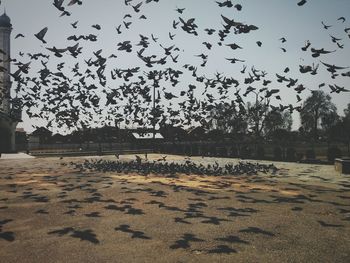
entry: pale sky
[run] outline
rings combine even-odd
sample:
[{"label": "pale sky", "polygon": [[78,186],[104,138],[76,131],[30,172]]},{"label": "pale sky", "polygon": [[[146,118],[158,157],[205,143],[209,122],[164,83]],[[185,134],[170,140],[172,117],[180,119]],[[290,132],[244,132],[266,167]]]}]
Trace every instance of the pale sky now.
[{"label": "pale sky", "polygon": [[[343,31],[350,26],[350,18],[347,13],[350,8],[350,0],[310,0],[302,7],[297,6],[297,0],[256,0],[234,1],[234,5],[239,2],[243,7],[240,12],[233,8],[220,8],[213,0],[161,0],[142,5],[138,14],[131,7],[124,4],[124,0],[83,0],[83,6],[76,5],[66,8],[72,16],[59,17],[60,13],[52,4],[53,0],[3,0],[2,5],[11,20],[13,26],[12,39],[12,56],[25,63],[30,61],[26,55],[19,57],[18,52],[29,53],[43,52],[50,54],[45,48],[54,46],[61,48],[74,45],[75,41],[68,41],[67,36],[93,33],[98,36],[98,42],[79,41],[84,53],[76,59],[70,56],[59,58],[51,56],[48,66],[54,69],[58,63],[65,61],[67,68],[73,68],[76,63],[83,65],[85,60],[92,56],[92,52],[102,49],[102,54],[107,57],[115,53],[119,58],[109,60],[106,75],[113,68],[141,67],[141,72],[148,69],[135,53],[141,48],[135,46],[139,41],[139,34],[148,36],[153,46],[147,53],[153,52],[157,55],[163,55],[163,50],[152,41],[151,34],[159,38],[158,42],[167,47],[175,44],[180,50],[178,64],[168,63],[163,68],[171,67],[187,72],[182,66],[187,63],[197,66],[199,76],[203,74],[211,78],[218,72],[238,80],[243,94],[248,85],[243,84],[246,76],[240,73],[244,64],[249,70],[252,66],[268,73],[266,78],[272,81],[270,88],[281,88],[282,105],[301,105],[296,102],[296,93],[292,88],[288,89],[285,83],[278,83],[275,74],[283,75],[289,78],[298,79],[298,84],[302,84],[310,89],[317,89],[320,83],[327,83],[322,89],[329,94],[330,90],[328,84],[341,86],[350,89],[350,77],[339,77],[332,79],[330,74],[320,62],[342,66],[350,66],[350,37]],[[236,35],[231,32],[221,47],[216,43],[220,40],[216,32],[210,37],[204,32],[205,28],[221,29],[223,21],[221,14],[231,19],[258,26],[258,30],[245,34]],[[179,27],[173,30],[172,23],[180,17],[186,20],[193,18],[198,26],[198,36],[187,34]],[[165,84],[164,88],[178,96],[181,90],[186,90],[189,84],[197,84],[189,74],[184,74],[180,83],[175,88]],[[350,102],[350,92],[337,94],[332,92],[332,100],[338,108],[338,113],[342,116],[344,107]],[[311,41],[311,47],[318,49],[336,50],[336,52],[312,59],[310,49],[306,53],[301,50],[307,40]],[[299,65],[311,65],[312,63],[320,64],[317,75],[303,74],[299,73]],[[28,131],[33,131],[32,124],[39,125],[45,122],[31,119],[24,115],[23,122],[17,127],[23,127]],[[134,47],[132,53],[117,51],[117,43],[130,39]],[[122,25],[122,34],[118,35],[115,27],[123,23],[124,14],[131,14],[132,18],[124,19],[133,23],[127,31]],[[42,43],[33,35],[46,26],[49,28],[45,37],[47,44]],[[36,77],[41,66],[40,60],[32,63],[29,76]],[[209,55],[206,67],[200,67],[201,59],[195,56],[202,53]],[[122,80],[114,80],[108,79],[107,86],[114,87],[122,84]],[[231,64],[224,58],[234,58],[245,60],[244,63]],[[224,44],[236,43],[244,49],[232,50]],[[330,35],[337,37],[344,48],[340,49],[331,39]],[[294,113],[294,130],[299,127],[298,113]],[[205,41],[212,43],[213,47],[210,51],[201,43]],[[262,87],[262,82],[255,82],[251,85],[258,89]],[[90,26],[97,23],[103,28],[99,31]],[[185,8],[183,15],[175,11],[177,7]],[[328,30],[324,30],[321,20],[327,25],[333,25]],[[305,99],[311,92],[306,90],[300,96]],[[78,20],[78,29],[74,29],[70,24]],[[236,99],[233,94],[236,90],[232,88],[229,93],[232,99]],[[13,39],[19,33],[25,34],[24,38]],[[168,33],[176,34],[172,42],[169,38]],[[279,39],[284,36],[287,41],[283,44]],[[274,99],[271,104],[277,105],[281,102]],[[282,72],[287,66],[291,70],[287,73]],[[141,0],[132,0],[132,4],[138,4]],[[146,16],[146,20],[138,19],[142,14]],[[256,41],[262,41],[262,47],[257,46]],[[346,17],[345,23],[336,19]],[[253,96],[248,95],[247,100],[252,100]],[[280,48],[286,48],[285,54]],[[200,100],[201,91],[197,95]],[[17,66],[12,66],[13,72]],[[156,67],[152,69],[160,69],[163,67]],[[70,1],[66,0],[64,6]],[[350,71],[349,69],[340,72]]]}]

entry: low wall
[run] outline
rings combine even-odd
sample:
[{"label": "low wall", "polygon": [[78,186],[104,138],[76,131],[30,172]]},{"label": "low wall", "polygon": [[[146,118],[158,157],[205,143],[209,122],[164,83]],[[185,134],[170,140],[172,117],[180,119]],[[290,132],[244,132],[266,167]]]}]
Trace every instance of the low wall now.
[{"label": "low wall", "polygon": [[335,170],[340,172],[341,173],[346,174],[350,174],[350,159],[335,159]]}]

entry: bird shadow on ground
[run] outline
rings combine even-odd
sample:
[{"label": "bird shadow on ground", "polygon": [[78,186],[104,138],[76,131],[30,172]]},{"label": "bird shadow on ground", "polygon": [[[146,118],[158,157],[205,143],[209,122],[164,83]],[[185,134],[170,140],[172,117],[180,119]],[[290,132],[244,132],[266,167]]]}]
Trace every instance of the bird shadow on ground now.
[{"label": "bird shadow on ground", "polygon": [[81,230],[77,230],[72,227],[68,227],[66,228],[60,229],[49,232],[47,233],[50,234],[50,235],[53,234],[60,236],[60,237],[66,235],[70,233],[70,236],[74,238],[78,238],[82,241],[87,241],[94,244],[98,244],[100,243],[96,235],[91,229]]},{"label": "bird shadow on ground", "polygon": [[122,232],[131,234],[131,238],[145,239],[150,240],[151,238],[145,235],[145,233],[141,231],[137,231],[130,229],[130,226],[125,224],[122,224],[115,228],[115,231],[120,231]]},{"label": "bird shadow on ground", "polygon": [[219,222],[230,222],[231,220],[224,219],[215,217],[205,217],[206,219],[202,221],[201,222],[201,223],[208,224],[218,225],[222,224]]},{"label": "bird shadow on ground", "polygon": [[259,213],[258,212],[258,210],[251,208],[241,208],[227,207],[223,207],[221,208],[217,208],[217,210],[224,211],[225,211],[229,212],[228,216],[231,217],[246,217],[251,216],[251,214]]},{"label": "bird shadow on ground", "polygon": [[266,231],[260,228],[256,227],[250,227],[243,229],[239,230],[239,232],[244,233],[245,233],[262,234],[268,236],[274,236],[276,235],[271,232],[267,231]]},{"label": "bird shadow on ground", "polygon": [[241,194],[237,195],[236,194],[237,201],[244,203],[263,203],[268,204],[275,203],[274,201],[270,201],[262,199],[259,199],[248,196]]},{"label": "bird shadow on ground", "polygon": [[277,203],[289,203],[302,204],[306,202],[304,201],[313,202],[322,202],[322,201],[315,199],[310,198],[304,195],[298,195],[293,197],[289,197],[281,196],[270,195],[270,197],[274,198],[273,201]]},{"label": "bird shadow on ground", "polygon": [[14,232],[8,232],[10,231],[3,232],[2,229],[3,225],[7,224],[8,223],[14,221],[11,219],[7,219],[0,221],[0,239],[3,239],[9,242],[11,242],[15,240],[15,237]]},{"label": "bird shadow on ground", "polygon": [[142,209],[138,209],[136,208],[130,207],[125,214],[136,215],[141,215],[145,214]]},{"label": "bird shadow on ground", "polygon": [[208,253],[213,254],[226,254],[237,253],[237,251],[235,249],[231,248],[226,245],[218,245],[216,248],[209,250],[208,249]]},{"label": "bird shadow on ground", "polygon": [[50,214],[44,209],[40,209],[35,212],[37,214]]},{"label": "bird shadow on ground", "polygon": [[130,205],[116,206],[118,205],[110,205],[103,207],[108,210],[112,210],[124,212],[127,211],[125,210],[133,207]]},{"label": "bird shadow on ground", "polygon": [[317,222],[323,227],[344,227],[344,225],[336,224],[332,224],[324,222],[325,221],[318,220]]},{"label": "bird shadow on ground", "polygon": [[193,223],[187,221],[182,218],[178,217],[175,217],[174,220],[175,224],[176,223],[191,224]]},{"label": "bird shadow on ground", "polygon": [[0,229],[0,239],[3,239],[7,241],[11,242],[15,240],[14,232],[2,232]]},{"label": "bird shadow on ground", "polygon": [[222,241],[230,243],[248,244],[250,244],[250,243],[246,241],[241,239],[240,237],[236,236],[228,235],[230,236],[228,236],[221,238],[217,238],[214,240],[221,241]]},{"label": "bird shadow on ground", "polygon": [[21,198],[26,199],[31,199],[36,202],[42,202],[44,203],[49,202],[49,198],[46,196],[42,196],[38,194],[34,194],[30,192],[24,192],[24,193],[21,197]]},{"label": "bird shadow on ground", "polygon": [[190,242],[204,242],[205,240],[197,238],[194,234],[186,233],[184,234],[183,234],[182,238],[178,240],[176,240],[174,244],[169,247],[172,249],[178,249],[182,248],[185,249],[190,247]]},{"label": "bird shadow on ground", "polygon": [[84,215],[87,217],[91,217],[96,218],[101,217],[100,213],[98,212],[92,212]]},{"label": "bird shadow on ground", "polygon": [[293,211],[301,211],[304,209],[301,207],[297,207],[297,206],[290,209]]}]

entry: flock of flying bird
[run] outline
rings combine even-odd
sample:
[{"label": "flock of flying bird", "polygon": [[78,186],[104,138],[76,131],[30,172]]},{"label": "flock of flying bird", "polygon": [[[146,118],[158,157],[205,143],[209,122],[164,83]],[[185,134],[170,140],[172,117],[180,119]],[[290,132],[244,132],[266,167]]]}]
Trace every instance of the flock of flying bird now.
[{"label": "flock of flying bird", "polygon": [[[246,60],[235,58],[226,58],[227,63],[241,63],[243,67],[240,72],[244,77],[244,84],[233,77],[218,73],[211,77],[199,74],[200,69],[205,67],[209,59],[208,52],[215,46],[235,51],[243,47],[226,39],[233,35],[244,35],[259,29],[258,26],[237,21],[221,14],[221,27],[213,28],[201,28],[196,22],[196,18],[185,18],[187,9],[175,7],[176,17],[173,21],[168,36],[168,41],[172,42],[176,36],[175,31],[182,31],[190,36],[198,37],[204,34],[212,38],[213,42],[203,42],[204,53],[194,55],[200,59],[200,64],[186,64],[177,66],[183,50],[175,44],[168,45],[161,43],[155,32],[149,36],[139,34],[139,42],[133,43],[128,40],[117,43],[117,51],[131,56],[135,54],[147,71],[138,66],[130,68],[113,67],[109,71],[110,65],[118,65],[118,54],[104,55],[102,49],[94,51],[88,59],[83,54],[82,42],[96,42],[100,38],[94,33],[68,36],[67,41],[72,44],[63,48],[51,46],[45,38],[49,30],[46,26],[34,36],[44,48],[42,52],[34,54],[19,52],[19,59],[8,58],[17,68],[10,74],[16,86],[14,102],[21,101],[29,117],[46,119],[49,126],[56,124],[58,128],[65,127],[69,129],[90,127],[93,122],[102,124],[135,123],[141,126],[171,124],[175,126],[183,125],[187,126],[197,123],[206,124],[206,118],[215,107],[222,102],[232,100],[230,91],[234,90],[234,102],[238,109],[244,111],[245,105],[244,97],[254,93],[257,100],[268,105],[272,111],[296,110],[302,111],[301,105],[284,105],[274,106],[270,103],[272,98],[282,101],[279,88],[271,88],[273,80],[267,78],[267,72],[245,65]],[[147,16],[141,12],[146,4],[157,4],[160,0],[147,0],[136,3],[136,0],[125,0],[124,3],[132,13],[125,14],[121,23],[115,27],[117,36],[123,36],[124,31],[129,30],[134,22],[130,20],[135,16],[139,20],[148,20]],[[350,71],[344,72],[349,67],[342,67],[321,61],[309,65],[299,65],[299,73],[316,75],[320,64],[326,68],[332,79],[350,77]],[[330,34],[330,39],[335,45],[334,51],[314,47],[308,39],[300,50],[310,53],[312,58],[317,58],[344,48],[344,40]],[[290,70],[287,66],[281,74],[275,74],[277,82],[286,84],[286,88],[293,88],[296,93],[297,104],[302,101],[300,95],[306,88],[299,80],[286,75]],[[54,0],[53,6],[61,16],[72,17],[71,6],[82,5],[83,1],[71,0],[65,5],[64,0]],[[232,8],[238,12],[242,11],[242,5],[234,3],[230,0],[212,2],[219,8]],[[183,74],[189,74],[193,79],[193,83],[187,84],[187,90],[168,89],[163,86],[178,87]],[[337,93],[350,91],[343,87],[331,83],[329,91]],[[40,64],[40,70],[34,76],[29,70],[33,64]],[[71,67],[65,63],[69,55],[77,62]],[[97,23],[90,26],[94,32],[100,31],[103,27]],[[53,68],[48,66],[54,56],[60,62]],[[159,49],[158,55],[150,54],[150,47]],[[74,30],[79,28],[79,20],[70,24]],[[324,29],[329,30],[332,26],[321,22]],[[337,22],[343,24],[347,20],[341,16]],[[106,116],[104,121],[96,120],[96,116]],[[257,49],[263,46],[262,41],[256,41]],[[24,34],[17,34],[14,39],[25,38]],[[350,39],[350,28],[344,28],[345,32]],[[303,0],[296,4],[302,7],[307,1]],[[283,44],[288,40],[283,36],[279,41]],[[198,86],[204,86],[203,92],[198,91]],[[20,61],[27,58],[31,60],[25,63]],[[110,87],[111,83],[117,83],[117,87]],[[0,67],[0,71],[6,71],[5,67]],[[286,48],[282,47],[282,52],[287,52]],[[319,88],[327,85],[320,83]]]}]

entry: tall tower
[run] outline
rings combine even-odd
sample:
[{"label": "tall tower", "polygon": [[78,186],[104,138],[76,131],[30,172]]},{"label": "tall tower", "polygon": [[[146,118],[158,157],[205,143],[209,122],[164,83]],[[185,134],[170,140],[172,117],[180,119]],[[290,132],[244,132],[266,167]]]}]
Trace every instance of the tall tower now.
[{"label": "tall tower", "polygon": [[15,143],[15,131],[17,124],[21,118],[20,111],[17,107],[11,106],[11,97],[10,62],[11,58],[10,53],[10,40],[12,28],[12,25],[9,17],[5,13],[0,16],[0,153],[5,152],[13,152],[16,150]]},{"label": "tall tower", "polygon": [[0,110],[7,114],[10,114],[10,92],[11,88],[10,75],[9,76],[10,70],[10,56],[11,52],[10,47],[10,38],[12,29],[12,25],[9,17],[5,13],[0,16],[0,91],[1,105]]}]

